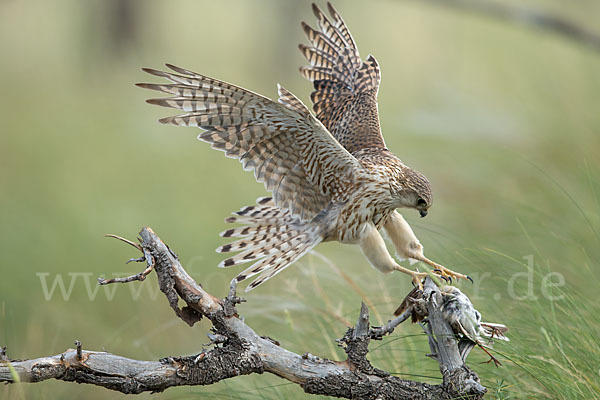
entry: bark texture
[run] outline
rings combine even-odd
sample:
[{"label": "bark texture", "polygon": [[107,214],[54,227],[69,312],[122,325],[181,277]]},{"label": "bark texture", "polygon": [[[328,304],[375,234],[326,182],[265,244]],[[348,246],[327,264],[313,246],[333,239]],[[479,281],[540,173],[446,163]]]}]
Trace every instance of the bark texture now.
[{"label": "bark texture", "polygon": [[[425,326],[433,356],[439,363],[444,382],[436,385],[401,379],[372,366],[367,357],[370,339],[379,339],[388,334],[411,315],[411,309],[381,327],[369,327],[369,309],[363,304],[356,324],[337,342],[345,349],[347,360],[334,361],[317,357],[307,353],[300,355],[287,350],[274,340],[258,334],[238,317],[236,305],[244,300],[237,297],[234,283],[225,299],[218,299],[207,292],[186,273],[176,254],[147,226],[140,233],[139,244],[114,235],[109,235],[130,244],[143,254],[137,261],[146,262],[146,270],[130,277],[110,280],[99,279],[99,284],[124,283],[144,280],[152,271],[156,272],[160,288],[177,316],[191,326],[205,317],[212,323],[211,341],[214,347],[195,356],[179,357],[167,357],[158,361],[139,361],[103,352],[83,350],[80,343],[76,341],[76,349],[69,349],[58,355],[27,360],[10,360],[6,354],[6,348],[0,348],[0,382],[40,382],[51,378],[97,385],[124,393],[159,392],[173,386],[207,385],[240,375],[271,373],[301,386],[306,393],[353,399],[445,399],[458,398],[481,399],[487,390],[479,383],[478,376],[464,364],[467,352],[461,353],[451,328],[441,316],[439,289],[430,279],[426,281],[423,297],[428,307],[429,321]],[[182,309],[177,305],[180,299],[186,304]]]}]

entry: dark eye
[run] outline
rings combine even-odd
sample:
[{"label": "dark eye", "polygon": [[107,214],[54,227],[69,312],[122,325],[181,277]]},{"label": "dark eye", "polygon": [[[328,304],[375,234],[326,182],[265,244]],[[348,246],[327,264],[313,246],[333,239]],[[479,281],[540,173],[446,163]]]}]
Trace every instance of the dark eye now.
[{"label": "dark eye", "polygon": [[417,201],[417,206],[426,206],[427,204],[427,203],[424,199],[420,198]]}]

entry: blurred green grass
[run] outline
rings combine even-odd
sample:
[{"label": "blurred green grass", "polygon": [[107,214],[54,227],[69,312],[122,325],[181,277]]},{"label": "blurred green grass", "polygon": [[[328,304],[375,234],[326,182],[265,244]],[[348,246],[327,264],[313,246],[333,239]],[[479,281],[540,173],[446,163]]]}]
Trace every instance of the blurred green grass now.
[{"label": "blurred green grass", "polygon": [[[215,269],[221,258],[212,250],[222,243],[217,233],[224,229],[223,216],[263,195],[265,190],[234,162],[195,140],[195,130],[161,126],[155,121],[166,112],[143,103],[149,94],[132,85],[148,79],[138,67],[159,67],[166,61],[275,97],[277,81],[308,102],[310,87],[296,72],[303,61],[295,46],[304,41],[298,22],[313,20],[308,1],[262,1],[221,3],[202,1],[130,1],[132,33],[115,36],[114,1],[0,1],[0,76],[2,128],[0,150],[0,254],[0,342],[14,359],[60,353],[79,338],[87,349],[102,349],[133,358],[151,359],[200,351],[208,326],[204,323],[191,329],[175,319],[150,278],[141,287],[115,286],[112,299],[101,287],[91,301],[96,276],[134,272],[140,266],[121,264],[135,252],[101,234],[114,233],[133,238],[141,226],[150,225],[179,255],[192,274],[213,294],[222,296],[236,271]],[[434,206],[425,221],[406,213],[431,258],[478,278],[475,286],[459,283],[487,320],[509,325],[511,343],[495,346],[505,366],[495,369],[475,350],[468,360],[495,398],[592,398],[600,396],[597,293],[600,222],[600,55],[558,37],[451,10],[404,1],[336,2],[364,56],[373,52],[382,66],[383,79],[379,97],[381,122],[388,147],[410,165],[425,173],[434,186]],[[345,321],[354,321],[362,299],[373,303],[372,323],[384,322],[410,287],[404,276],[381,276],[369,267],[357,248],[326,243],[271,283],[249,294],[240,309],[249,324],[295,351],[342,359],[344,354],[333,342],[345,332]],[[371,345],[370,358],[375,365],[406,378],[440,382],[436,363],[424,357],[428,343],[418,326],[401,326],[391,337]],[[269,375],[236,378],[210,387],[169,389],[162,398],[183,398],[202,395],[217,398],[302,398],[302,389]],[[0,398],[123,398],[100,388],[56,382],[0,387]],[[599,31],[597,3],[584,1],[575,8],[557,1],[526,3],[562,13]],[[533,290],[537,300],[514,300],[507,287],[513,273],[527,271],[526,256],[533,256]],[[48,273],[48,284],[60,273],[68,287],[70,274],[77,273],[68,301],[57,292],[47,302],[38,273]],[[550,271],[562,274],[567,284],[552,295],[566,297],[550,302],[542,293],[542,280]],[[517,279],[514,292],[522,297],[529,289],[524,279]],[[336,270],[343,270],[363,290],[355,292]]]}]

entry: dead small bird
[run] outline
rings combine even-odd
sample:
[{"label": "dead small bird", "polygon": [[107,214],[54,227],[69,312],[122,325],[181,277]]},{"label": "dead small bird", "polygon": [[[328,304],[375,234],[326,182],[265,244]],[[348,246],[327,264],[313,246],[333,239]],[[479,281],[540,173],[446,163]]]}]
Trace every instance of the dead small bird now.
[{"label": "dead small bird", "polygon": [[[490,358],[489,362],[493,361],[497,367],[502,364],[484,347],[493,343],[493,339],[508,341],[510,340],[504,334],[509,330],[505,325],[485,322],[481,322],[481,314],[476,310],[468,297],[457,288],[453,286],[443,286],[439,288],[442,296],[442,303],[441,307],[443,317],[450,325],[455,333],[459,338],[469,340],[481,348]],[[412,322],[416,323],[424,321],[428,314],[425,300],[423,298],[423,292],[416,286],[405,298],[393,314],[398,316],[410,309]]]}]

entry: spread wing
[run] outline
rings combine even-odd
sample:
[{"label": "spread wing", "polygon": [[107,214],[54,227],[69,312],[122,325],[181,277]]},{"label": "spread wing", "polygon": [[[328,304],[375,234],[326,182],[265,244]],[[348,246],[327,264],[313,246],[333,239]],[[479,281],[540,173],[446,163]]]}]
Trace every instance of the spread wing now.
[{"label": "spread wing", "polygon": [[253,170],[256,180],[263,183],[268,191],[272,191],[276,205],[304,219],[312,218],[327,205],[336,190],[341,190],[341,180],[351,176],[356,168],[362,168],[358,161],[336,141],[333,137],[299,100],[283,88],[279,86],[279,103],[239,87],[167,64],[175,73],[144,69],[147,73],[168,79],[173,84],[152,84],[142,83],[137,86],[170,94],[172,97],[147,100],[147,103],[184,110],[184,114],[159,119],[161,123],[186,126],[195,126],[205,130],[197,137],[201,140],[211,143],[212,147],[225,152],[228,157],[239,159],[245,170]]},{"label": "spread wing", "polygon": [[378,64],[374,57],[369,55],[365,61],[361,61],[357,47],[347,27],[341,17],[329,2],[328,9],[331,16],[331,20],[313,3],[313,12],[317,18],[318,30],[314,29],[302,21],[302,26],[311,46],[299,45],[300,50],[309,62],[310,66],[301,67],[300,71],[304,77],[313,82],[315,91],[311,95],[316,116],[339,142],[352,154],[364,148],[386,148],[380,129],[377,105],[377,96],[380,79],[380,72]]}]

